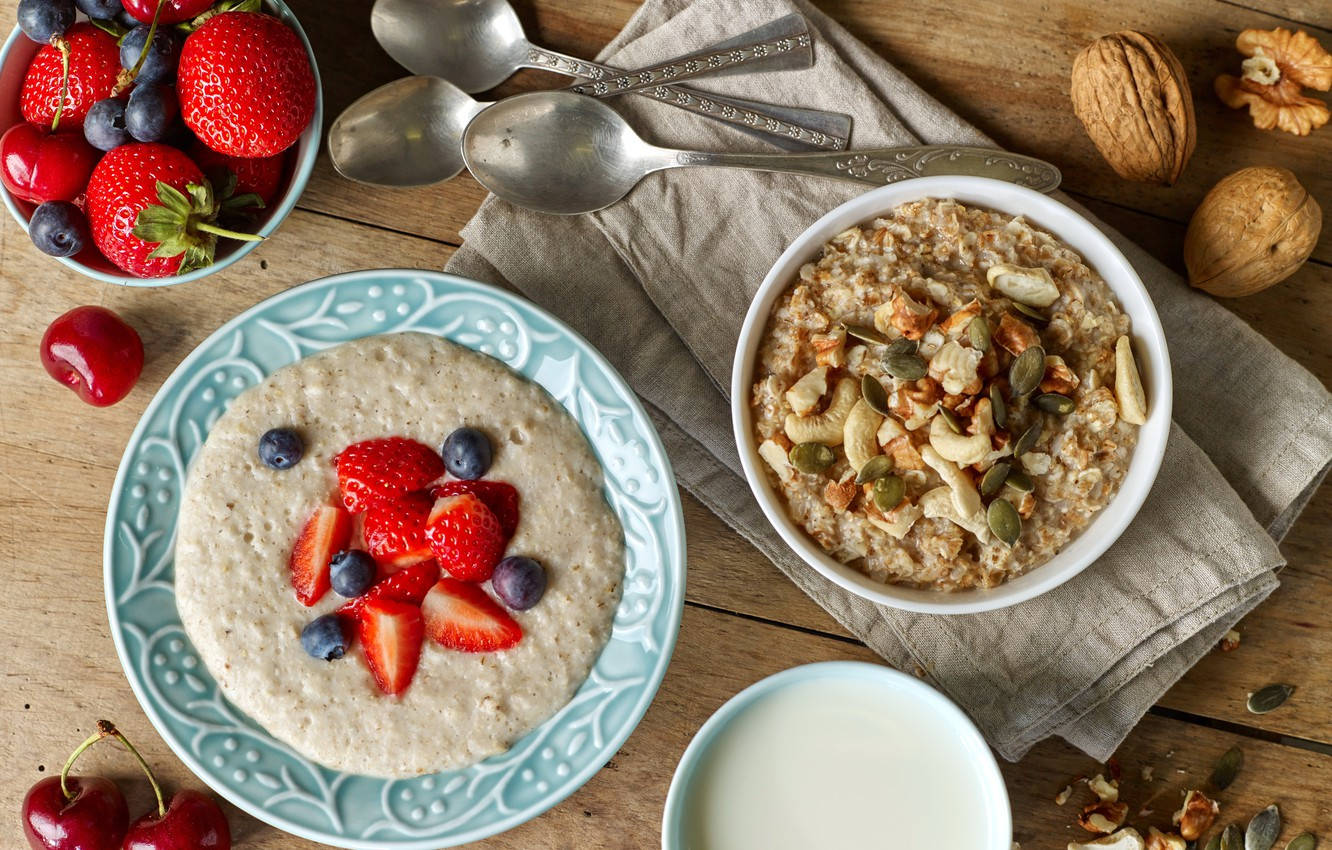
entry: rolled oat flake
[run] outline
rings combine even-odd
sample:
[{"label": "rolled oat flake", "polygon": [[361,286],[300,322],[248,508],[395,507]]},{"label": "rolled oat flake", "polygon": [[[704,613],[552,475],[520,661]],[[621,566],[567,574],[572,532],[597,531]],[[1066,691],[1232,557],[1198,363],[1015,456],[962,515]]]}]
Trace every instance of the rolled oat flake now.
[{"label": "rolled oat flake", "polygon": [[1292,685],[1281,683],[1274,683],[1248,694],[1247,707],[1249,712],[1257,714],[1264,714],[1272,711],[1281,706],[1293,693],[1296,688]]},{"label": "rolled oat flake", "polygon": [[1245,831],[1244,850],[1272,850],[1281,831],[1281,817],[1277,806],[1274,804],[1255,815]]},{"label": "rolled oat flake", "polygon": [[1024,397],[1036,389],[1044,375],[1045,367],[1045,352],[1041,346],[1031,346],[1023,351],[1013,362],[1010,368],[1009,379],[1013,397]]},{"label": "rolled oat flake", "polygon": [[835,454],[831,448],[823,444],[815,442],[808,442],[794,445],[789,453],[789,459],[792,465],[800,472],[814,474],[822,472],[832,465],[835,460]]}]

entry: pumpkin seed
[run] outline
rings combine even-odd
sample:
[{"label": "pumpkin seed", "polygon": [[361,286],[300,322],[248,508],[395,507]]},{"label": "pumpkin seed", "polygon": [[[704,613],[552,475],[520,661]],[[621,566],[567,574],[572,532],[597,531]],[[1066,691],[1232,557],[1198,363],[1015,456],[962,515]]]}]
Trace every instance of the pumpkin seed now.
[{"label": "pumpkin seed", "polygon": [[905,337],[901,337],[889,343],[885,351],[885,355],[900,354],[916,354],[918,350],[918,342]]},{"label": "pumpkin seed", "polygon": [[1045,352],[1041,346],[1031,346],[1022,352],[1013,362],[1010,368],[1009,379],[1012,393],[1014,398],[1025,396],[1035,390],[1044,376],[1045,366]]},{"label": "pumpkin seed", "polygon": [[1007,408],[998,385],[992,384],[989,391],[989,398],[991,402],[993,417],[996,427],[1002,429],[1006,427],[1007,419]]},{"label": "pumpkin seed", "polygon": [[1277,806],[1273,804],[1260,812],[1250,821],[1245,833],[1244,850],[1270,850],[1275,844],[1281,830],[1281,817]]},{"label": "pumpkin seed", "polygon": [[1049,323],[1049,318],[1034,308],[1019,302],[1014,301],[1012,305],[1014,309],[1025,317],[1032,320],[1037,324],[1043,326]]},{"label": "pumpkin seed", "polygon": [[1011,487],[1015,490],[1021,493],[1029,493],[1034,491],[1034,483],[1028,473],[1015,469],[1008,474],[1005,484]]},{"label": "pumpkin seed", "polygon": [[886,416],[890,413],[888,406],[888,396],[881,382],[872,375],[865,375],[862,379],[862,396],[869,407],[879,414]]},{"label": "pumpkin seed", "polygon": [[1038,421],[1029,427],[1017,440],[1014,445],[1014,457],[1016,458],[1030,451],[1035,445],[1041,435],[1041,423]]},{"label": "pumpkin seed", "polygon": [[1223,791],[1232,784],[1243,764],[1244,758],[1242,750],[1237,746],[1231,748],[1218,759],[1208,779],[1208,786],[1215,791]]},{"label": "pumpkin seed", "polygon": [[905,495],[905,483],[903,479],[895,475],[891,475],[875,479],[872,490],[872,497],[875,505],[882,513],[889,513],[901,503]]},{"label": "pumpkin seed", "polygon": [[1014,545],[1020,536],[1022,524],[1021,519],[1016,509],[1011,503],[1003,498],[992,500],[987,511],[987,520],[990,530],[1002,541],[1010,546]]},{"label": "pumpkin seed", "polygon": [[789,453],[788,457],[792,465],[802,473],[816,474],[824,471],[835,462],[835,454],[831,448],[821,443],[813,442],[807,442],[794,445]]},{"label": "pumpkin seed", "polygon": [[1317,838],[1313,833],[1305,832],[1292,839],[1286,846],[1285,850],[1315,850],[1317,843]]},{"label": "pumpkin seed", "polygon": [[888,345],[891,341],[889,338],[874,328],[862,325],[849,323],[841,323],[847,334],[867,342],[883,345]]},{"label": "pumpkin seed", "polygon": [[968,325],[968,336],[973,348],[983,353],[989,352],[991,343],[991,334],[988,324],[982,316],[975,316]]},{"label": "pumpkin seed", "polygon": [[892,458],[886,455],[876,455],[864,464],[859,471],[854,482],[858,485],[875,481],[890,473],[894,467]]},{"label": "pumpkin seed", "polygon": [[1226,827],[1221,836],[1221,850],[1243,850],[1243,836],[1242,832],[1236,824],[1231,824]]},{"label": "pumpkin seed", "polygon": [[1072,399],[1059,393],[1043,393],[1035,397],[1034,402],[1038,408],[1047,412],[1063,416],[1073,412],[1076,405]]},{"label": "pumpkin seed", "polygon": [[986,471],[981,479],[979,489],[982,496],[992,496],[1000,490],[1009,474],[1011,467],[1009,463],[999,462]]},{"label": "pumpkin seed", "polygon": [[1247,708],[1251,713],[1264,714],[1272,711],[1281,706],[1293,693],[1295,689],[1293,685],[1278,683],[1273,683],[1249,694],[1247,701]]},{"label": "pumpkin seed", "polygon": [[947,408],[940,406],[938,412],[950,429],[956,434],[962,434],[962,426],[955,413]]},{"label": "pumpkin seed", "polygon": [[1205,846],[1204,850],[1220,850],[1221,842],[1221,834],[1218,833],[1211,838]]},{"label": "pumpkin seed", "polygon": [[888,373],[899,380],[910,381],[918,380],[926,375],[928,370],[926,362],[916,354],[903,352],[887,354],[882,361]]}]

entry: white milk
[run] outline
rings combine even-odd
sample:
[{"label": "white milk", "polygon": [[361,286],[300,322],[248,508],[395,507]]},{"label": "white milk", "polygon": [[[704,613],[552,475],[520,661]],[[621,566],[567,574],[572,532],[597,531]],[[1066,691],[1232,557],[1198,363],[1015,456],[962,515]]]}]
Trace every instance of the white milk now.
[{"label": "white milk", "polygon": [[987,824],[994,815],[976,750],[959,740],[954,720],[940,717],[916,697],[873,682],[826,679],[793,683],[764,696],[740,712],[722,729],[701,759],[685,800],[682,850],[796,850],[884,848],[899,850],[988,850],[994,842]]}]

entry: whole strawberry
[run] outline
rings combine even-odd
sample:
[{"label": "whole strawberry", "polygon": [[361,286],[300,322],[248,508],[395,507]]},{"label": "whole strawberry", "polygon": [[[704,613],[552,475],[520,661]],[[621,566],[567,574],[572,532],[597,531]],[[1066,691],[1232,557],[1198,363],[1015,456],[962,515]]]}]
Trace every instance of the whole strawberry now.
[{"label": "whole strawberry", "polygon": [[101,252],[120,269],[140,277],[163,277],[211,265],[218,235],[254,241],[261,237],[224,231],[213,224],[220,208],[211,187],[196,164],[182,152],[161,143],[135,143],[120,146],[105,154],[92,173],[87,190],[86,209],[94,241]]},{"label": "whole strawberry", "polygon": [[234,175],[236,183],[231,193],[235,196],[250,194],[257,195],[261,203],[255,207],[270,205],[276,195],[282,180],[285,157],[280,155],[271,157],[257,158],[234,157],[214,151],[197,141],[189,150],[189,154],[217,187],[222,187],[226,174]]},{"label": "whole strawberry", "polygon": [[[24,119],[32,124],[54,127],[59,112],[58,128],[81,128],[85,116],[94,103],[110,96],[117,83],[117,76],[120,71],[119,49],[114,38],[86,21],[72,26],[52,44],[44,45],[33,58],[22,84],[20,96],[20,108]],[[67,91],[62,56],[62,47],[68,50],[68,72]]]},{"label": "whole strawberry", "polygon": [[177,85],[183,120],[199,139],[211,149],[231,156],[251,158],[272,157],[292,146],[315,114],[316,86],[313,70],[299,35],[272,16],[253,12],[227,12],[210,18],[186,39],[180,56]]}]

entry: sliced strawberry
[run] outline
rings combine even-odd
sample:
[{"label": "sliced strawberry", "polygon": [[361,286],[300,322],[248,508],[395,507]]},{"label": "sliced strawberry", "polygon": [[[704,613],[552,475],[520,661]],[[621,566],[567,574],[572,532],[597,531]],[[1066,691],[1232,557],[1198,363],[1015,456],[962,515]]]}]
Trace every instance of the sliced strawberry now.
[{"label": "sliced strawberry", "polygon": [[339,613],[353,616],[357,616],[366,603],[375,599],[385,599],[419,606],[429,591],[440,578],[440,569],[434,561],[430,560],[412,565],[382,579],[363,595],[348,601],[339,608]]},{"label": "sliced strawberry", "polygon": [[351,516],[339,507],[327,505],[316,508],[299,533],[289,561],[292,584],[299,601],[306,606],[313,606],[330,588],[329,567],[332,556],[349,545],[353,526]]},{"label": "sliced strawberry", "polygon": [[487,480],[450,480],[433,487],[432,493],[436,499],[462,493],[472,493],[482,500],[498,520],[505,538],[511,538],[515,531],[519,521],[519,494],[516,488],[507,482]]},{"label": "sliced strawberry", "polygon": [[389,695],[399,695],[407,689],[418,666],[423,640],[423,618],[420,610],[412,604],[385,599],[373,599],[363,606],[357,619],[357,636],[374,680],[382,692]]},{"label": "sliced strawberry", "polygon": [[441,498],[436,501],[427,519],[426,536],[440,566],[455,578],[467,581],[481,582],[489,579],[495,566],[502,556],[507,542],[497,519],[481,499],[470,492]]},{"label": "sliced strawberry", "polygon": [[354,514],[366,510],[375,502],[402,497],[411,492],[424,489],[444,473],[443,461],[435,450],[419,442],[398,437],[366,440],[349,446],[334,458],[343,504]]},{"label": "sliced strawberry", "polygon": [[523,635],[521,627],[480,586],[449,578],[442,578],[427,594],[421,608],[427,634],[443,647],[466,652],[490,652],[508,649],[519,643]]},{"label": "sliced strawberry", "polygon": [[430,494],[416,491],[400,498],[375,503],[364,514],[364,536],[368,549],[387,571],[392,572],[409,565],[434,558],[425,535],[425,525],[433,504]]}]

